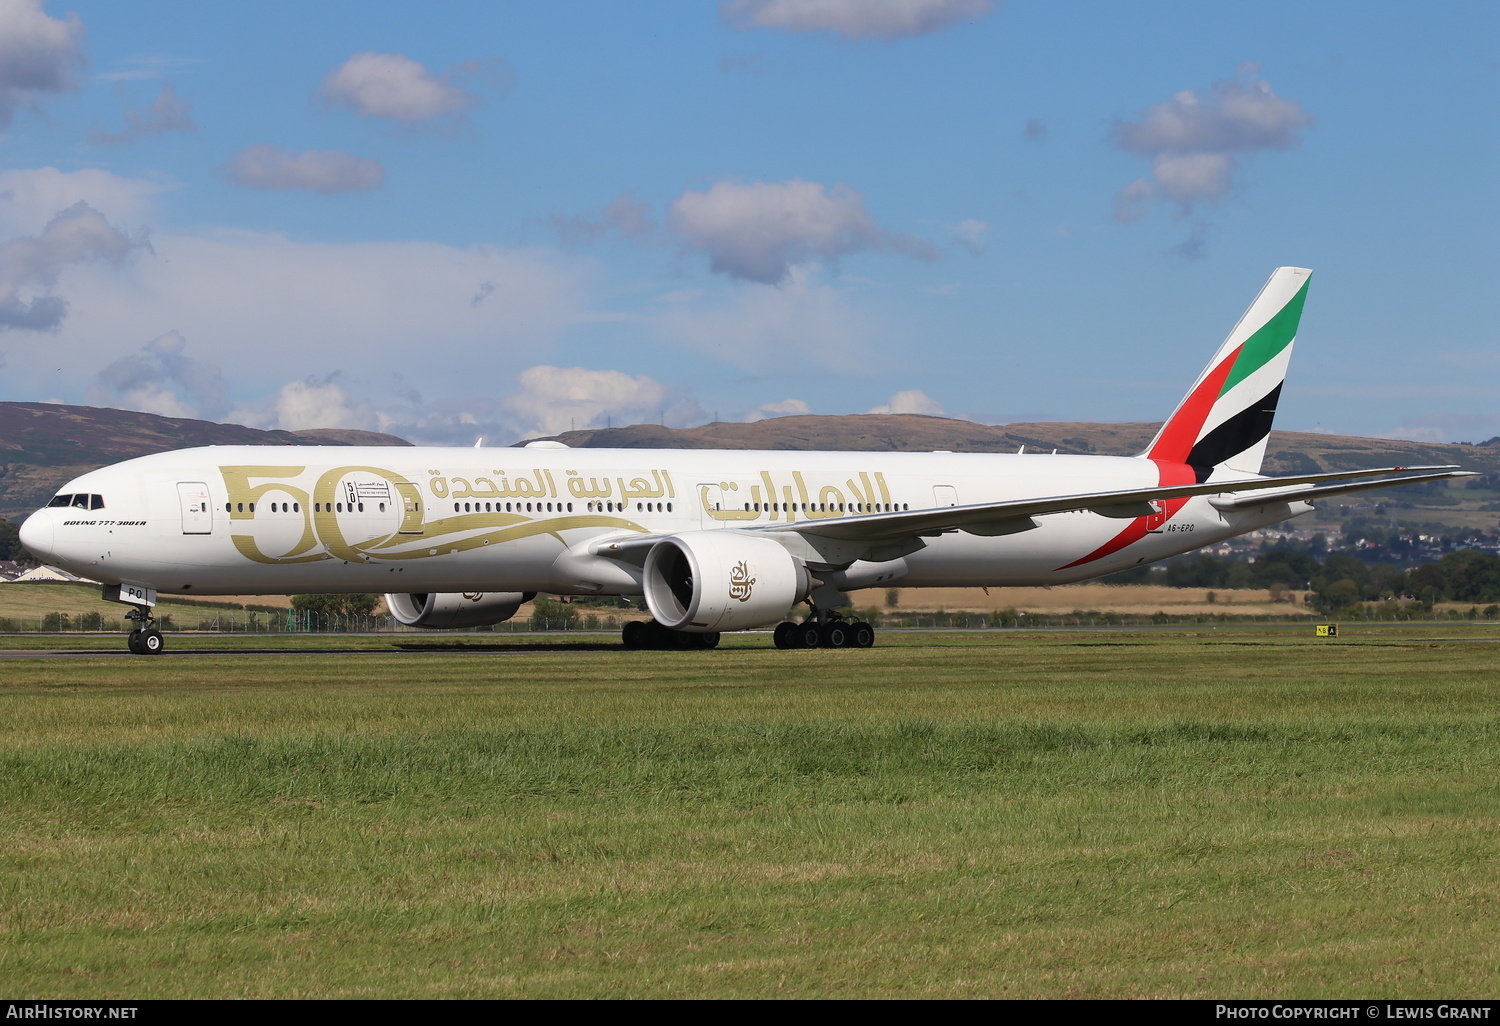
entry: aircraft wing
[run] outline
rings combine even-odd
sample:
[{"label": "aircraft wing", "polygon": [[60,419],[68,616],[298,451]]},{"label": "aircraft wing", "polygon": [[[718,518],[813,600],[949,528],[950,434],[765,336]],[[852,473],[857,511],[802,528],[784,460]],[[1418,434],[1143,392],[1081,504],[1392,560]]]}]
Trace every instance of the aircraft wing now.
[{"label": "aircraft wing", "polygon": [[957,529],[980,535],[1003,535],[1032,528],[1031,517],[1086,509],[1107,517],[1130,519],[1155,513],[1152,502],[1203,495],[1234,495],[1214,505],[1218,508],[1242,508],[1457,477],[1473,476],[1452,466],[1403,468],[1399,467],[1095,492],[886,513],[861,514],[829,519],[758,525],[747,529],[757,531],[787,531],[853,541],[883,541],[907,537],[932,536]]},{"label": "aircraft wing", "polygon": [[[1152,502],[1211,494],[1216,509],[1244,508],[1473,475],[1450,465],[1384,468],[1084,493],[894,512],[849,515],[833,518],[749,525],[736,529],[755,532],[787,532],[852,543],[893,543],[960,530],[985,537],[1023,532],[1037,526],[1032,517],[1085,509],[1111,518],[1130,519],[1157,513]],[[588,546],[591,553],[638,564],[664,535],[652,534],[601,539]]]}]

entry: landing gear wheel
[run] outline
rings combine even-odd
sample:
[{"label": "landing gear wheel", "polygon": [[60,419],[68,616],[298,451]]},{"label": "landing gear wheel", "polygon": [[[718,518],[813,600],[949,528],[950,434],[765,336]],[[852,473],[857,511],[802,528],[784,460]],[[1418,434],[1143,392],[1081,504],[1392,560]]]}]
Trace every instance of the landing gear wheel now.
[{"label": "landing gear wheel", "polygon": [[822,625],[820,633],[822,647],[831,648],[844,648],[850,644],[850,632],[847,624],[841,621],[831,621]]},{"label": "landing gear wheel", "polygon": [[819,625],[814,621],[809,621],[799,625],[795,625],[795,630],[790,634],[795,643],[793,647],[811,649],[820,647],[822,635]]},{"label": "landing gear wheel", "polygon": [[622,630],[622,641],[624,648],[633,650],[640,649],[647,647],[646,630],[646,624],[640,621],[630,621],[625,624]]},{"label": "landing gear wheel", "polygon": [[875,634],[874,628],[868,622],[858,621],[850,626],[850,647],[861,648],[873,647]]},{"label": "landing gear wheel", "polygon": [[653,619],[645,624],[645,631],[646,647],[655,650],[665,650],[677,647],[673,631]]},{"label": "landing gear wheel", "polygon": [[698,647],[707,650],[715,649],[719,645],[721,638],[720,632],[707,632],[698,635]]},{"label": "landing gear wheel", "polygon": [[130,634],[127,641],[128,650],[134,654],[158,654],[164,649],[164,640],[161,632],[154,627],[156,620],[147,606],[133,606],[125,615],[128,620],[135,622],[137,626]]},{"label": "landing gear wheel", "polygon": [[777,625],[773,632],[773,639],[776,649],[788,649],[801,646],[797,644],[796,635],[799,625],[790,621],[783,621]]}]

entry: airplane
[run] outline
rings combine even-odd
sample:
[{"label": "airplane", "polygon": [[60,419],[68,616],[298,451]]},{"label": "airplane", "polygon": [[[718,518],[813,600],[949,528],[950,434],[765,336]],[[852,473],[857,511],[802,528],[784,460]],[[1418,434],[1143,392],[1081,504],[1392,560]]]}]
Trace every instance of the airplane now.
[{"label": "airplane", "polygon": [[960,453],[575,449],[548,439],[510,448],[202,447],[143,456],[79,476],[22,524],[19,539],[39,560],[102,583],[104,598],[131,605],[130,651],[155,655],[165,646],[152,611],[160,595],[382,593],[395,619],[418,628],[462,629],[504,622],[537,593],[578,596],[643,596],[653,619],[626,624],[621,639],[627,648],[713,648],[723,632],[771,626],[776,648],[864,648],[876,640],[871,624],[842,616],[846,592],[861,588],[1050,585],[1087,580],[1180,554],[1295,517],[1328,496],[1466,476],[1452,466],[1401,467],[1267,477],[1259,473],[1312,272],[1303,268],[1278,268],[1143,453],[1136,456]]}]

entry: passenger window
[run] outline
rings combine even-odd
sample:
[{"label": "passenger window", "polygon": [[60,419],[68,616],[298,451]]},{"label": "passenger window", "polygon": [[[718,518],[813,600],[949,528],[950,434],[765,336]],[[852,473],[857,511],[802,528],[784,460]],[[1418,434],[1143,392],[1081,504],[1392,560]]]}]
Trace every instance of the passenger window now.
[{"label": "passenger window", "polygon": [[226,512],[232,512],[232,503],[226,502]]},{"label": "passenger window", "polygon": [[293,512],[300,512],[300,504],[293,502]]},{"label": "passenger window", "polygon": [[248,504],[248,511],[254,514],[255,510],[255,505],[253,502]]},{"label": "passenger window", "polygon": [[361,501],[358,505],[358,512],[364,512],[364,505]]},{"label": "passenger window", "polygon": [[[385,503],[379,503],[379,512],[384,513],[385,511]],[[487,506],[488,508],[488,503]]]}]

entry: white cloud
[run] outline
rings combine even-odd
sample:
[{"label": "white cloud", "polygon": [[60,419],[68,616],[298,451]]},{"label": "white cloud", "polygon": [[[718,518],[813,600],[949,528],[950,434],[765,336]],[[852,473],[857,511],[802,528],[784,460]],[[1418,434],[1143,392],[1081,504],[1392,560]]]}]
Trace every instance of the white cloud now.
[{"label": "white cloud", "polygon": [[686,191],[671,205],[671,228],[689,247],[707,252],[713,271],[756,283],[775,284],[786,280],[793,266],[813,258],[834,259],[844,254],[864,250],[897,250],[919,258],[932,259],[932,247],[911,237],[894,235],[879,227],[863,207],[862,196],[840,184],[827,191],[822,184],[794,179],[783,183],[757,183],[717,182],[705,192]]},{"label": "white cloud", "polygon": [[974,255],[980,255],[984,252],[989,229],[987,223],[973,219],[966,219],[953,228],[953,236],[954,242]]},{"label": "white cloud", "polygon": [[0,331],[11,329],[46,331],[57,329],[67,314],[68,302],[51,291],[63,266],[94,260],[119,264],[134,245],[131,240],[112,227],[98,211],[81,201],[56,214],[39,235],[14,239],[0,245]]},{"label": "white cloud", "polygon": [[766,403],[746,413],[743,418],[743,422],[750,423],[781,416],[804,415],[811,414],[812,410],[808,403],[798,399],[790,398],[780,402]]},{"label": "white cloud", "polygon": [[852,39],[875,37],[894,39],[920,35],[940,29],[957,21],[977,19],[990,13],[996,7],[994,0],[731,0],[720,5],[723,17],[741,28],[762,28],[793,32],[831,31]]},{"label": "white cloud", "polygon": [[[222,369],[238,397],[267,396],[291,380],[343,370],[345,388],[365,388],[372,373],[383,378],[388,367],[409,368],[410,386],[432,392],[449,392],[457,376],[493,381],[541,359],[566,328],[589,319],[589,264],[540,251],[482,246],[457,247],[427,242],[308,243],[270,234],[220,231],[201,235],[154,233],[150,250],[120,265],[98,258],[58,266],[50,294],[68,297],[67,316],[45,346],[9,346],[7,377],[15,390],[53,393],[71,386],[77,402],[96,371],[121,357],[120,340],[154,338],[173,327]],[[472,300],[483,282],[493,286],[481,304]]]},{"label": "white cloud", "polygon": [[631,375],[615,370],[593,370],[580,367],[565,368],[542,365],[526,369],[516,378],[522,390],[505,398],[503,404],[515,419],[523,436],[556,434],[575,428],[603,427],[609,421],[618,425],[640,422],[657,422],[668,407],[676,405],[677,397],[671,388],[646,375]]},{"label": "white cloud", "polygon": [[139,352],[119,358],[99,372],[89,392],[88,402],[92,405],[134,410],[166,416],[214,420],[220,420],[229,410],[229,386],[218,367],[185,356],[186,339],[175,330],[149,341]]},{"label": "white cloud", "polygon": [[477,96],[432,75],[422,64],[403,55],[362,52],[352,56],[323,82],[321,93],[329,101],[349,106],[364,115],[409,122],[424,121],[450,114],[458,114],[478,102]]},{"label": "white cloud", "polygon": [[261,406],[236,410],[231,416],[232,421],[254,427],[292,431],[326,428],[381,430],[382,417],[370,404],[355,402],[343,387],[336,383],[336,374],[323,379],[311,378],[287,383],[279,389],[273,399]]},{"label": "white cloud", "polygon": [[869,351],[869,343],[880,327],[846,303],[844,292],[821,283],[814,264],[791,267],[786,280],[781,286],[753,285],[731,290],[727,297],[713,294],[675,301],[655,322],[658,331],[669,341],[743,368],[762,372],[769,364],[788,363],[801,367],[815,366],[846,373],[858,368]]},{"label": "white cloud", "polygon": [[0,171],[0,227],[9,232],[28,234],[39,233],[57,212],[78,202],[84,202],[114,223],[132,227],[139,226],[150,218],[156,195],[173,187],[170,182],[120,177],[96,168],[64,173],[53,167]]},{"label": "white cloud", "polygon": [[1218,202],[1227,194],[1245,161],[1264,151],[1289,148],[1300,143],[1300,132],[1312,123],[1312,116],[1296,102],[1276,95],[1269,83],[1258,77],[1258,65],[1246,65],[1241,67],[1242,81],[1217,81],[1206,97],[1189,89],[1147,109],[1138,120],[1117,122],[1111,136],[1121,149],[1151,158],[1151,179],[1138,179],[1116,195],[1115,218],[1126,223],[1145,215],[1151,200],[1159,196],[1175,204],[1181,214],[1189,215],[1197,204]]},{"label": "white cloud", "polygon": [[1388,431],[1375,433],[1372,437],[1439,443],[1460,441],[1481,442],[1500,434],[1500,414],[1436,414],[1427,416],[1405,418],[1399,426]]},{"label": "white cloud", "polygon": [[946,412],[941,404],[927,396],[923,391],[914,389],[895,393],[889,399],[887,403],[868,410],[868,414],[918,414],[936,416],[943,416]]},{"label": "white cloud", "polygon": [[340,151],[306,151],[296,154],[259,143],[239,152],[221,169],[235,184],[256,188],[289,190],[302,189],[328,194],[367,191],[377,188],[384,183],[385,171],[377,160],[357,157]]},{"label": "white cloud", "polygon": [[650,215],[650,209],[647,203],[636,198],[632,192],[626,192],[614,198],[598,217],[575,216],[571,217],[555,213],[540,222],[554,231],[563,247],[575,248],[595,242],[609,235],[614,235],[624,238],[638,238],[652,234],[658,228]]},{"label": "white cloud", "polygon": [[81,47],[84,25],[77,15],[70,12],[65,19],[50,18],[42,9],[42,0],[0,0],[0,129],[10,124],[16,108],[33,105],[38,95],[77,89],[77,72],[83,61]]},{"label": "white cloud", "polygon": [[118,134],[97,130],[89,134],[90,141],[108,145],[122,145],[132,143],[143,137],[160,135],[169,131],[192,131],[196,128],[189,105],[177,97],[173,86],[169,84],[164,86],[150,106],[142,110],[129,110],[125,112],[126,129]]}]

